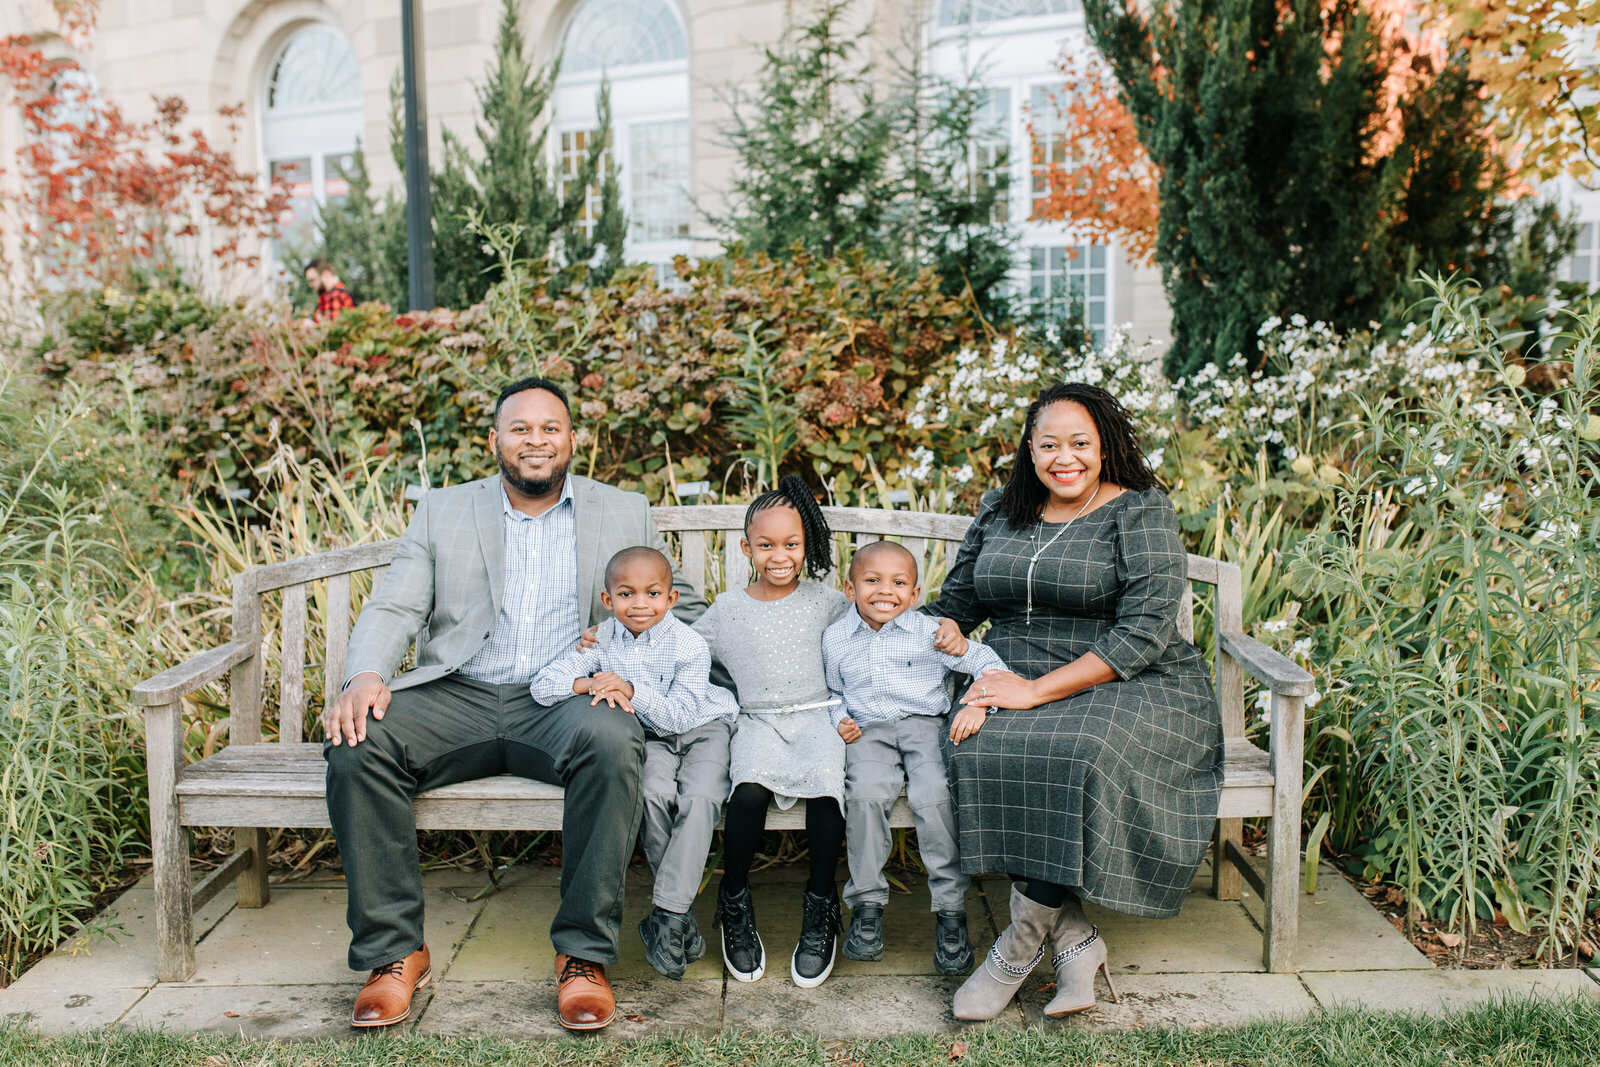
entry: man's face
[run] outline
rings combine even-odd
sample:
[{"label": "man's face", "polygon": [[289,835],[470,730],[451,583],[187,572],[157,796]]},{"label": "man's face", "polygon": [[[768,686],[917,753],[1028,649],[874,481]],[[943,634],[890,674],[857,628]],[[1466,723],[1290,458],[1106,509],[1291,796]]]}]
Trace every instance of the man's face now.
[{"label": "man's face", "polygon": [[318,293],[322,292],[324,288],[323,277],[322,272],[312,268],[308,268],[305,272],[305,278],[307,283],[313,292]]},{"label": "man's face", "polygon": [[542,497],[559,490],[565,480],[574,450],[574,434],[568,413],[557,397],[542,389],[528,389],[509,397],[502,406],[496,427],[490,431],[489,445],[496,458],[503,477],[510,487],[528,497]]}]

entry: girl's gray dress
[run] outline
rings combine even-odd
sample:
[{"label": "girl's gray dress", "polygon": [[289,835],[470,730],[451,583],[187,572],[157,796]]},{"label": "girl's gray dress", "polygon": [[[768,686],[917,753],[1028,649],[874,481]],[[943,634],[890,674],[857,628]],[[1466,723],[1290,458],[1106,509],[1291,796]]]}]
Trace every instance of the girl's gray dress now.
[{"label": "girl's gray dress", "polygon": [[1197,649],[1176,632],[1180,597],[1187,594],[1187,560],[1171,503],[1160,490],[1124,493],[1066,526],[1041,522],[1016,531],[998,509],[999,490],[986,495],[931,612],[953,618],[965,632],[988,618],[993,624],[984,640],[1017,674],[1033,680],[1092,651],[1116,672],[1117,679],[1030,710],[999,710],[953,752],[952,771],[963,870],[972,873],[1005,873],[1071,887],[1084,898],[1117,911],[1151,917],[1176,916],[1211,837],[1221,784],[1222,730],[1207,666]]},{"label": "girl's gray dress", "polygon": [[849,608],[849,601],[837,590],[817,582],[802,581],[790,595],[775,601],[760,601],[741,589],[724,592],[693,626],[706,640],[714,659],[724,666],[736,687],[740,709],[730,750],[730,779],[733,785],[756,781],[776,794],[780,808],[792,805],[795,798],[829,796],[843,801],[845,744],[832,724],[828,707],[792,710],[794,706],[829,701],[821,650],[822,631]]}]

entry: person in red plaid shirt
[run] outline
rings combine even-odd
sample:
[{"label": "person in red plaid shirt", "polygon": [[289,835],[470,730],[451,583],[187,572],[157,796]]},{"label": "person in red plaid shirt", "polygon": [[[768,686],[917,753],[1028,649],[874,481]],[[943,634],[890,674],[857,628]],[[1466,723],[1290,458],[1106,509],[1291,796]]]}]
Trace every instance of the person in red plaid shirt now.
[{"label": "person in red plaid shirt", "polygon": [[317,308],[313,317],[313,321],[324,322],[333,320],[345,309],[354,307],[354,301],[349,291],[338,277],[327,259],[317,258],[308,263],[305,269],[305,276],[308,284],[318,297]]}]

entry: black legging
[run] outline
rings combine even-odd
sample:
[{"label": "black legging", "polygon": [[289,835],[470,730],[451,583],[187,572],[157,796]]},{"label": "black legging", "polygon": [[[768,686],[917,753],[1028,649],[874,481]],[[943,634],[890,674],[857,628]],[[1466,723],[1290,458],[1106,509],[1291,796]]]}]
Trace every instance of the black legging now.
[{"label": "black legging", "polygon": [[[758,783],[746,782],[736,786],[727,805],[725,814],[722,885],[737,892],[748,884],[751,865],[765,827],[765,817],[774,793]],[[807,799],[806,818],[810,864],[807,887],[813,894],[831,896],[834,890],[837,864],[844,844],[845,822],[837,800],[830,796]]]},{"label": "black legging", "polygon": [[1068,896],[1074,895],[1068,887],[1035,879],[1025,879],[1012,875],[1012,879],[1023,896],[1047,908],[1059,908],[1063,906]]}]

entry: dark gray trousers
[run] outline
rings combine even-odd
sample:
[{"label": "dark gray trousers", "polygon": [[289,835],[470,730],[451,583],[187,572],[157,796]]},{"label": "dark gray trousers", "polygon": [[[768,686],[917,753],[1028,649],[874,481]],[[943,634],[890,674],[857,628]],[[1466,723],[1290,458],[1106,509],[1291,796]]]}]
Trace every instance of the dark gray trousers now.
[{"label": "dark gray trousers", "polygon": [[327,764],[327,801],[348,886],[349,966],[364,971],[404,958],[423,944],[423,900],[412,795],[455,782],[508,773],[565,786],[561,903],[550,929],[555,951],[598,963],[616,963],[625,877],[641,815],[642,728],[635,716],[579,696],[547,708],[533,700],[526,685],[497,685],[451,676],[396,692],[383,720],[368,722],[366,740],[354,746],[323,745]]}]

